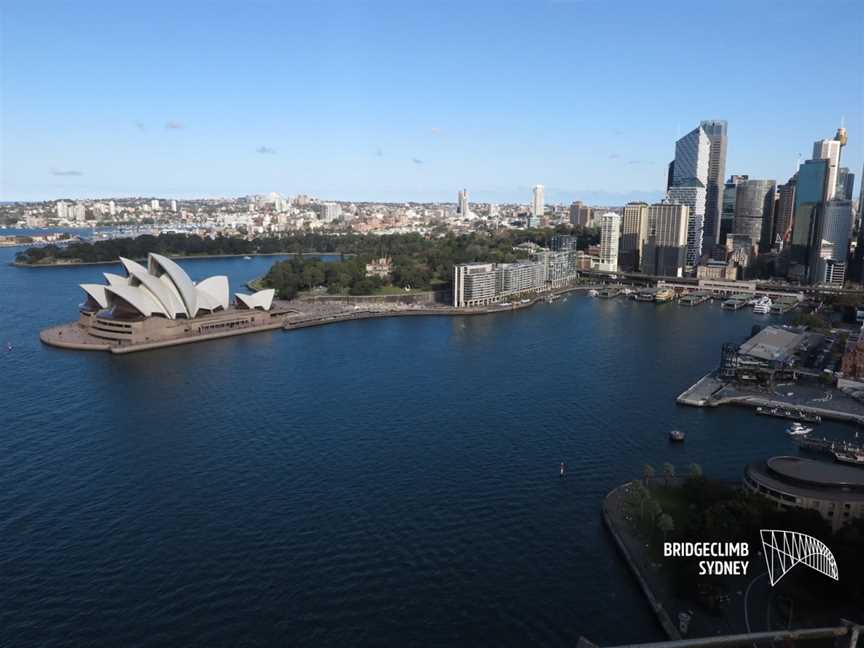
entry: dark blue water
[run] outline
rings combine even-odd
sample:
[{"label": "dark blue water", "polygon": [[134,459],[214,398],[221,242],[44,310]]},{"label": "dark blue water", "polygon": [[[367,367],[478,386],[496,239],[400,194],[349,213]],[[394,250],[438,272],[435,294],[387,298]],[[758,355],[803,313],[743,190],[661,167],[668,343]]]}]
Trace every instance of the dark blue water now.
[{"label": "dark blue water", "polygon": [[[468,318],[416,318],[357,322],[284,333],[265,333],[127,356],[55,350],[38,343],[39,329],[75,318],[79,284],[119,268],[17,269],[4,265],[14,252],[0,250],[0,329],[3,343],[0,402],[0,645],[74,645],[572,645],[581,633],[604,644],[663,638],[655,621],[600,523],[600,499],[612,487],[642,472],[643,463],[702,464],[709,475],[737,479],[746,462],[792,449],[782,423],[733,408],[710,411],[678,407],[674,397],[717,363],[721,342],[745,338],[760,317],[707,305],[695,308],[578,298],[513,314]],[[194,279],[223,272],[235,289],[268,269],[274,258],[183,261]],[[689,432],[686,444],[671,447],[665,435],[673,427]],[[570,467],[565,479],[557,474],[562,457]]]}]

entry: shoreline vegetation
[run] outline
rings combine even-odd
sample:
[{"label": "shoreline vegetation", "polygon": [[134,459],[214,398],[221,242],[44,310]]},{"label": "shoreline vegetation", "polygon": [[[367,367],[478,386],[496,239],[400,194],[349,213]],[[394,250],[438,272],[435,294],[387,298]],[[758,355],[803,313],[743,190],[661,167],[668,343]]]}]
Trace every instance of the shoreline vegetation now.
[{"label": "shoreline vegetation", "polygon": [[[417,233],[376,236],[353,234],[324,234],[306,233],[248,239],[236,237],[203,238],[197,235],[177,234],[144,235],[134,238],[114,239],[89,243],[74,242],[65,246],[49,245],[30,248],[15,255],[14,265],[25,267],[63,267],[117,262],[118,257],[141,259],[153,252],[177,259],[191,259],[265,255],[288,255],[292,258],[275,263],[257,283],[262,287],[275,289],[279,299],[290,300],[302,293],[317,291],[332,295],[381,295],[441,291],[451,284],[455,265],[468,262],[514,262],[528,257],[529,253],[516,247],[525,242],[548,246],[553,236],[563,234],[576,235],[579,248],[584,249],[598,241],[598,231],[581,227],[559,226],[555,228],[485,232],[427,238]],[[324,262],[317,256],[337,255],[339,260]],[[366,267],[371,263],[375,265],[373,271]]]},{"label": "shoreline vegetation", "polygon": [[375,235],[347,233],[316,233],[312,232],[290,233],[249,238],[240,235],[204,237],[195,234],[167,233],[93,241],[74,241],[64,245],[47,244],[31,247],[16,254],[15,264],[22,266],[47,266],[104,262],[115,262],[120,255],[129,258],[146,258],[148,253],[154,252],[170,257],[189,257],[297,254],[316,255],[354,255],[372,258],[391,257],[402,254],[420,253],[439,246],[448,247],[458,246],[476,253],[491,250],[514,253],[511,248],[526,241],[546,245],[555,234],[577,235],[580,250],[599,242],[599,229],[563,225],[552,228],[477,232],[457,235],[450,233],[436,237],[426,237],[418,233]]}]

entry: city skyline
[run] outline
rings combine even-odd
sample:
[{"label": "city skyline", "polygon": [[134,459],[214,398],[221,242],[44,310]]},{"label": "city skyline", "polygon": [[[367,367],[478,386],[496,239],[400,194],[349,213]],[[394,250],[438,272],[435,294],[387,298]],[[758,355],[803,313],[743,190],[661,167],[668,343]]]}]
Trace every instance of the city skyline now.
[{"label": "city skyline", "polygon": [[[746,7],[764,20],[736,21],[739,47],[726,55],[730,70],[757,59],[778,78],[806,78],[809,92],[824,102],[778,102],[778,94],[742,81],[731,88],[701,74],[711,53],[697,48],[681,59],[676,34],[711,9],[679,4],[633,8],[622,15],[599,2],[557,2],[537,6],[476,4],[452,16],[457,4],[419,8],[386,4],[386,11],[347,6],[229,8],[215,17],[191,6],[142,14],[98,3],[75,7],[12,3],[4,7],[3,44],[2,200],[41,200],[156,195],[174,198],[247,195],[272,191],[313,194],[330,200],[451,202],[454,188],[469,187],[476,202],[527,202],[533,184],[544,184],[546,202],[609,204],[661,199],[675,140],[704,119],[729,122],[726,173],[786,181],[818,135],[829,137],[843,119],[850,135],[843,163],[855,172],[864,160],[861,80],[846,67],[810,56],[800,44],[812,30],[835,28],[838,11],[853,25],[864,18],[860,5],[840,0],[816,7],[796,1],[785,7]],[[836,39],[834,58],[848,62],[861,61],[861,36],[850,29],[848,37]],[[527,50],[516,45],[528,18],[545,35],[544,46]],[[572,47],[572,25],[580,25],[580,47]],[[673,76],[688,76],[687,88],[671,82]],[[519,78],[531,79],[532,92],[525,92]],[[291,26],[297,24],[313,25],[308,34]],[[767,19],[774,25],[770,32],[759,27]]]}]

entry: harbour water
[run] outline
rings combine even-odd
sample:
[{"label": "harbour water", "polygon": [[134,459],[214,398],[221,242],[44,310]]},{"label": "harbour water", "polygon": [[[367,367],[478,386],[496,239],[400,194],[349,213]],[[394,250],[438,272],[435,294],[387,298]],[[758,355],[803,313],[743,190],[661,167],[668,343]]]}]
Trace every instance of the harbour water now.
[{"label": "harbour water", "polygon": [[[611,488],[641,473],[644,463],[701,464],[707,475],[737,480],[747,461],[795,451],[782,422],[734,407],[705,410],[676,406],[675,397],[717,363],[722,342],[746,338],[753,324],[779,321],[769,316],[722,311],[718,303],[689,308],[583,297],[493,316],[359,321],[290,332],[263,333],[121,357],[50,349],[38,343],[39,329],[76,318],[80,282],[98,281],[109,266],[50,269],[9,268],[14,250],[0,250],[0,335],[3,343],[0,398],[0,645],[513,645],[573,645],[580,634],[606,644],[663,638],[656,622],[600,522],[600,501]],[[268,269],[274,257],[182,261],[193,279],[227,273],[233,291]],[[666,434],[671,428],[687,431],[687,443],[670,445]],[[840,424],[824,423],[819,432],[845,433]]]}]

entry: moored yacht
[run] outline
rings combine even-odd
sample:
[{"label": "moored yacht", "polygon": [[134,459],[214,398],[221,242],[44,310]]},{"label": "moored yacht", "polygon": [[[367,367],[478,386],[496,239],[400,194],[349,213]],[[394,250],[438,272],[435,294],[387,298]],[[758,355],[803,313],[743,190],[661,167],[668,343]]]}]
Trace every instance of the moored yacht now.
[{"label": "moored yacht", "polygon": [[772,300],[768,296],[764,296],[754,301],[753,306],[753,312],[760,314],[768,314],[771,312],[771,308],[773,304]]}]

